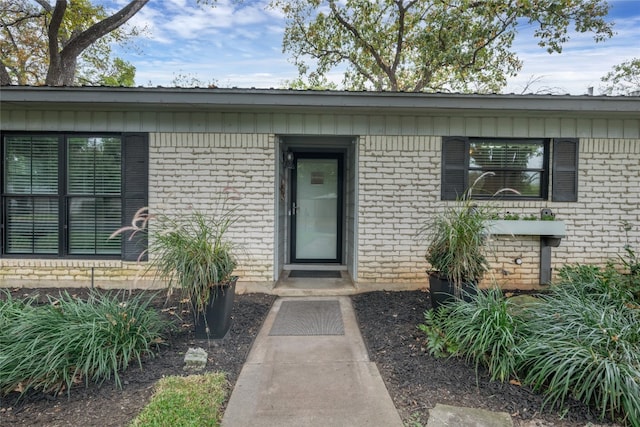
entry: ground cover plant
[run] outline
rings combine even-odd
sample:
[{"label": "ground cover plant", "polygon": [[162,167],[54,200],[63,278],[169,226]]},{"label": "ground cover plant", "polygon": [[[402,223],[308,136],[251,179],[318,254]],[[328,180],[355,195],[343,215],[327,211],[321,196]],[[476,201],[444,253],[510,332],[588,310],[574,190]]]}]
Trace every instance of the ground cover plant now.
[{"label": "ground cover plant", "polygon": [[126,369],[132,361],[141,364],[144,358],[151,357],[163,341],[163,333],[167,331],[168,323],[161,319],[157,311],[149,308],[150,299],[137,296],[125,299],[124,295],[113,295],[92,293],[84,300],[73,297],[66,292],[55,298],[49,296],[45,304],[37,304],[35,298],[19,300],[6,293],[0,300],[0,395],[16,391],[23,394],[32,389],[54,394],[70,389],[76,383],[100,382],[113,378],[116,384],[120,385],[120,372]]},{"label": "ground cover plant", "polygon": [[611,267],[603,268],[580,266],[564,269],[560,283],[552,289],[551,293],[542,297],[542,303],[530,308],[536,312],[528,324],[527,340],[522,345],[522,372],[526,375],[523,381],[546,394],[546,402],[559,408],[570,395],[594,406],[601,417],[607,416],[633,426],[640,426],[640,301],[636,300],[634,293],[634,277],[620,274]]},{"label": "ground cover plant", "polygon": [[133,421],[130,427],[155,427],[170,426],[174,427],[199,426],[219,426],[222,416],[222,406],[227,396],[227,382],[224,373],[217,372],[200,375],[192,375],[185,377],[171,376],[160,379],[155,388],[155,392],[149,403]]},{"label": "ground cover plant", "polygon": [[[426,425],[429,411],[438,403],[509,412],[516,427],[584,427],[590,423],[602,426],[586,405],[571,399],[566,403],[567,410],[560,413],[547,407],[541,412],[542,396],[526,387],[507,382],[491,381],[488,372],[482,366],[477,369],[460,358],[435,358],[424,349],[425,335],[416,326],[423,318],[424,311],[430,307],[428,292],[418,290],[393,292],[383,291],[362,293],[352,297],[359,325],[371,360],[376,364],[400,415],[408,425]],[[78,384],[69,391],[56,396],[41,392],[27,392],[18,399],[19,394],[15,392],[0,397],[0,425],[20,427],[43,426],[52,427],[81,426],[114,427],[128,426],[150,401],[158,380],[170,376],[184,376],[184,355],[189,348],[204,347],[208,354],[208,361],[203,372],[224,372],[228,383],[227,390],[233,388],[254,339],[261,327],[275,296],[254,293],[235,295],[231,330],[224,340],[209,343],[195,339],[188,308],[181,310],[179,292],[170,296],[160,293],[154,298],[153,307],[163,317],[172,320],[176,326],[166,337],[166,344],[159,347],[156,357],[143,359],[142,370],[135,363],[119,374],[122,387],[116,387],[113,378],[100,383]],[[39,303],[47,303],[47,295],[58,295],[59,289],[10,289],[11,294],[20,299],[37,294]],[[88,289],[67,288],[71,296],[87,299]],[[149,295],[149,291],[133,290],[133,295]]]},{"label": "ground cover plant", "polygon": [[418,327],[429,336],[428,347],[432,354],[443,356],[447,354],[460,355],[477,366],[482,365],[487,367],[492,380],[506,381],[515,376],[518,359],[517,349],[525,317],[513,315],[512,300],[504,297],[500,289],[494,288],[470,297],[470,303],[450,304],[438,310],[428,310],[425,314],[425,322]]},{"label": "ground cover plant", "polygon": [[469,303],[458,301],[451,303],[436,314],[427,312],[420,328],[427,336],[427,348],[434,354],[445,353],[462,356],[488,369],[493,379],[509,380],[524,384],[545,395],[544,404],[561,411],[569,400],[577,399],[592,407],[601,419],[609,418],[631,426],[640,426],[640,301],[638,301],[640,278],[634,274],[623,274],[610,265],[605,268],[590,266],[569,266],[562,269],[559,280],[547,294],[538,296],[536,300],[528,299],[524,305],[514,304],[497,290],[482,292]]}]

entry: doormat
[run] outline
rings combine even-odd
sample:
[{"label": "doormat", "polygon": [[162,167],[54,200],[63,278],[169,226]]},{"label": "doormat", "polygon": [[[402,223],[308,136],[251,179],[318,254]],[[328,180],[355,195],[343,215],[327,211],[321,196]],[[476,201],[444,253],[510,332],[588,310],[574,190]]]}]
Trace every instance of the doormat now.
[{"label": "doormat", "polygon": [[317,301],[283,301],[269,334],[272,336],[305,336],[328,335],[344,335],[344,326],[340,308],[340,304],[338,300],[319,300]]},{"label": "doormat", "polygon": [[291,270],[288,277],[291,278],[341,278],[341,272],[334,270]]}]

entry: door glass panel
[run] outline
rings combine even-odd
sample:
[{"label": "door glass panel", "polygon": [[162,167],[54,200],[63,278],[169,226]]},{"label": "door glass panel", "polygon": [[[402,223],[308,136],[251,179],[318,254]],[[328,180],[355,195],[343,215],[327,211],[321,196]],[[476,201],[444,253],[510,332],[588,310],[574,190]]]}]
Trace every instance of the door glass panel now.
[{"label": "door glass panel", "polygon": [[299,259],[318,260],[335,260],[337,256],[338,208],[338,159],[309,159],[303,158],[297,160],[296,173],[296,248],[295,258]]}]

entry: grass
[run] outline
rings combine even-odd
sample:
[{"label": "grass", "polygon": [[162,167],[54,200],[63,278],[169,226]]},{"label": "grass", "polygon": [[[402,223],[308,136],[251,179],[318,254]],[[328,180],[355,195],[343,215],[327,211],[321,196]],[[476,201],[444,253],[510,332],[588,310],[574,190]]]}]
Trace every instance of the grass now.
[{"label": "grass", "polygon": [[152,298],[144,299],[140,296],[126,299],[122,296],[92,293],[86,301],[72,297],[66,292],[58,298],[49,297],[48,303],[38,306],[33,299],[22,301],[13,298],[7,291],[0,304],[0,395],[15,391],[23,393],[31,389],[57,394],[81,382],[101,382],[112,377],[120,385],[119,372],[126,369],[132,361],[141,364],[143,358],[153,356],[155,348],[163,342],[162,333],[168,329],[168,323],[162,320],[156,310],[148,308]]},{"label": "grass", "polygon": [[221,407],[227,395],[227,382],[223,373],[208,373],[203,375],[194,375],[185,377],[169,376],[158,381],[155,392],[150,402],[132,422],[130,427],[153,427],[170,426],[174,427],[201,426],[219,426],[221,421],[222,413]]}]

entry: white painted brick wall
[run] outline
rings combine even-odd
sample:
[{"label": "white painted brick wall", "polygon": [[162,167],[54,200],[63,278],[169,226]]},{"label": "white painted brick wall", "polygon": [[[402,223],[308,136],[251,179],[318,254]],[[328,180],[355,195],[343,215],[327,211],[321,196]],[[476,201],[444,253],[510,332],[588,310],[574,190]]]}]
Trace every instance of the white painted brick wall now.
[{"label": "white painted brick wall", "polygon": [[[239,219],[229,236],[242,246],[238,275],[247,283],[272,281],[274,260],[275,136],[266,134],[159,133],[150,135],[150,209],[178,215],[192,208],[208,210],[224,188],[233,186],[242,197],[237,202]],[[364,290],[369,285],[394,287],[425,286],[427,264],[423,257],[425,246],[416,233],[426,219],[449,203],[440,201],[441,137],[379,136],[362,136],[359,141],[358,190],[358,285]],[[579,201],[575,203],[532,201],[491,202],[498,211],[538,215],[541,208],[551,208],[566,225],[568,234],[559,247],[552,249],[552,266],[555,272],[566,263],[603,264],[621,254],[627,242],[640,253],[640,141],[616,139],[580,139]],[[0,286],[69,286],[90,284],[92,269],[94,283],[101,287],[123,285],[158,286],[140,275],[140,265],[117,261],[0,259]],[[506,289],[538,286],[539,276],[539,242],[536,238],[521,236],[514,238],[502,236],[491,253],[492,269],[483,283],[487,286],[494,280]],[[628,221],[634,228],[627,233],[620,226],[620,221]],[[523,264],[519,267],[513,262],[515,254],[522,256]]]},{"label": "white painted brick wall", "polygon": [[214,202],[220,201],[224,188],[231,187],[236,191],[241,199],[230,201],[237,215],[237,220],[227,236],[239,245],[237,274],[243,282],[267,282],[273,280],[274,232],[274,181],[275,136],[263,134],[212,134],[172,133],[172,134],[150,134],[150,155],[149,204],[151,209],[170,215],[180,215],[195,209],[205,212],[215,212]]},{"label": "white painted brick wall", "polygon": [[[360,138],[359,224],[358,277],[359,283],[364,289],[368,284],[427,283],[425,270],[429,267],[423,257],[425,246],[415,235],[428,216],[434,214],[449,202],[440,202],[440,175],[441,137],[411,137],[369,136]],[[500,213],[513,212],[523,216],[531,214],[538,216],[541,208],[551,208],[559,219],[565,221],[568,235],[557,248],[552,248],[552,266],[554,273],[565,263],[590,263],[604,265],[609,259],[617,260],[627,242],[640,253],[640,140],[582,139],[580,143],[579,188],[579,201],[574,203],[562,203],[547,201],[491,201],[491,205]],[[486,276],[483,285],[488,286],[494,281],[507,289],[539,286],[539,241],[536,237],[518,236],[501,236],[491,250],[490,257],[492,269]],[[619,224],[625,219],[635,227],[626,234]],[[522,257],[524,263],[519,266],[514,263],[515,254]]]},{"label": "white painted brick wall", "polygon": [[431,212],[433,204],[439,199],[440,161],[440,137],[393,137],[371,136],[359,138],[359,198],[358,280],[361,286],[366,287],[368,283],[397,283],[418,283],[425,280],[426,263],[423,257],[423,246],[419,240],[417,233],[426,213]]}]

